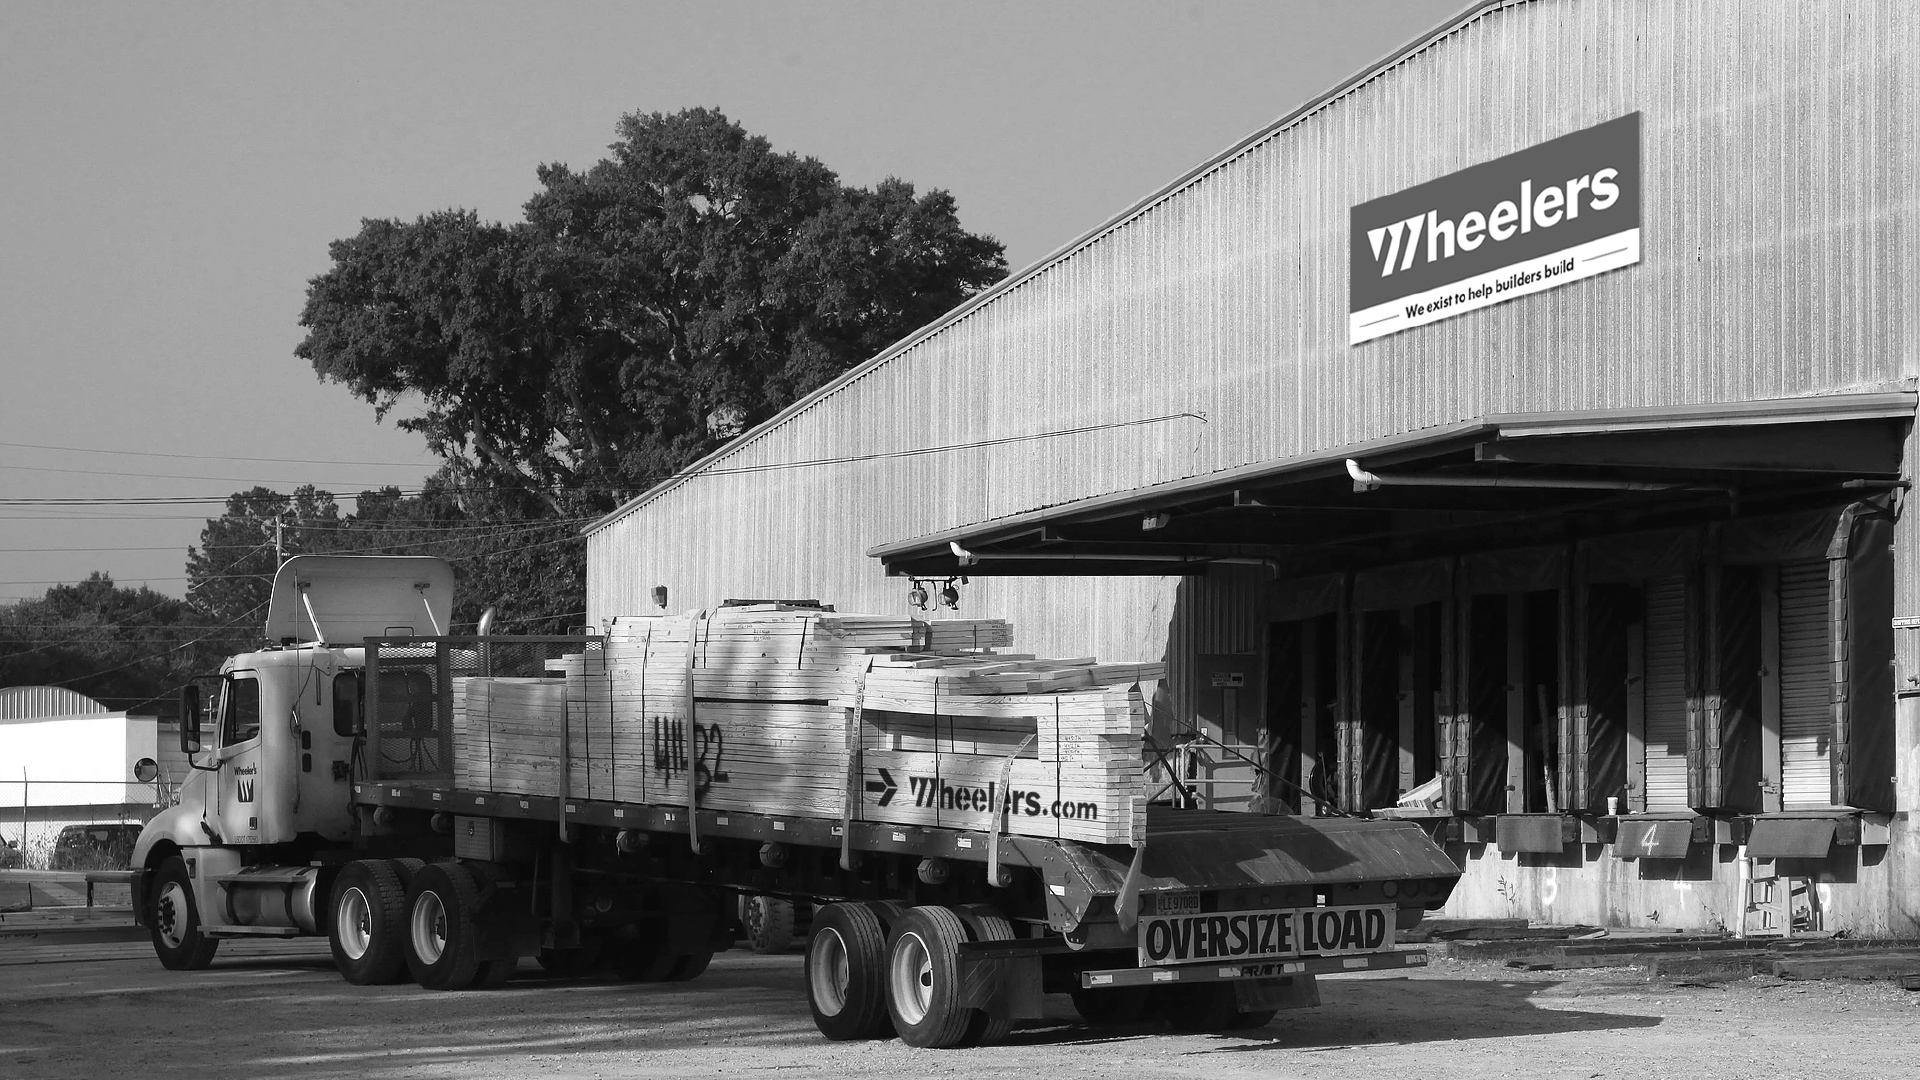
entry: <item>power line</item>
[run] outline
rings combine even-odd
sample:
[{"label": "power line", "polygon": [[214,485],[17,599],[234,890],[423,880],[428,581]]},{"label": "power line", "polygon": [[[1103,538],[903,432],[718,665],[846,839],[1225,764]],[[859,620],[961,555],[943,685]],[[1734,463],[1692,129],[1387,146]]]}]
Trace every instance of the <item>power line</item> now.
[{"label": "power line", "polygon": [[[1188,417],[1208,423],[1206,416],[1190,411],[1153,417],[1081,426],[1073,428],[885,452],[731,467],[709,466],[692,475],[740,475],[904,458],[972,449],[978,449],[1156,424]],[[279,493],[262,494],[234,493],[226,497],[109,497],[0,499],[0,505],[15,506],[124,505],[173,505],[227,501],[231,499],[286,499]],[[489,487],[449,487],[442,490],[621,493],[643,485],[651,486],[682,474],[678,472],[641,475],[622,485],[522,485],[500,484]],[[400,490],[403,497],[424,494],[424,489]]]},{"label": "power line", "polygon": [[348,487],[367,486],[356,483],[295,479],[271,479],[255,477],[215,476],[192,474],[160,474],[114,470],[85,469],[9,464],[0,464],[0,469],[67,474],[182,480],[197,480],[263,484],[281,484]]},{"label": "power line", "polygon": [[295,459],[233,455],[214,455],[142,451],[129,451],[8,442],[0,442],[0,446],[25,449],[140,457],[200,460],[266,462],[271,463],[412,467],[423,467],[426,463],[336,460],[330,459]]}]

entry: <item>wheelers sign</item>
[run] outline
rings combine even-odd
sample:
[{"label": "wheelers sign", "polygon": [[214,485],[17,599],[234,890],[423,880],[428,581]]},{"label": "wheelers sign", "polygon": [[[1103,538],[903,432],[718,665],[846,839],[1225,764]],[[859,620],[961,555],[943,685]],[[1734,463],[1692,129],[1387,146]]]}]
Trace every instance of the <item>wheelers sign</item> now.
[{"label": "wheelers sign", "polygon": [[1350,216],[1350,344],[1357,344],[1637,263],[1640,259],[1640,114],[1636,112],[1354,207]]}]

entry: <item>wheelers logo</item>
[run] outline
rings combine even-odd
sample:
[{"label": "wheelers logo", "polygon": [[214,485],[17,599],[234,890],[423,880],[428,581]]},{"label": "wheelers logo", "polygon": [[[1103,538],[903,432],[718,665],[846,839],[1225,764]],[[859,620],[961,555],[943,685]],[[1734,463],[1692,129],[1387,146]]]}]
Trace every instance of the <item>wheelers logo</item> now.
[{"label": "wheelers logo", "polygon": [[1204,961],[1260,959],[1308,954],[1327,955],[1378,951],[1390,945],[1393,920],[1391,907],[1317,907],[1142,918],[1139,924],[1139,956],[1142,966],[1159,966]]},{"label": "wheelers logo", "polygon": [[1350,254],[1350,344],[1355,344],[1639,262],[1640,195],[1639,114],[1634,113],[1352,208]]},{"label": "wheelers logo", "polygon": [[236,793],[237,801],[244,803],[254,802],[255,785],[252,779],[239,779],[236,784]]}]

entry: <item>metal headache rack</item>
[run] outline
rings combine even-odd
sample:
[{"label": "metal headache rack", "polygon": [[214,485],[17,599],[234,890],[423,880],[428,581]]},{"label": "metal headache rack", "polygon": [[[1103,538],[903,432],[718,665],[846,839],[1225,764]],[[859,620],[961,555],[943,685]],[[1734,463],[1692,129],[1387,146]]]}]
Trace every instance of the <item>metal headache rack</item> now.
[{"label": "metal headache rack", "polygon": [[426,780],[451,787],[453,775],[453,680],[471,677],[532,678],[559,677],[548,665],[568,655],[582,656],[590,671],[605,670],[605,641],[599,636],[412,636],[366,639],[365,695],[367,780]]}]

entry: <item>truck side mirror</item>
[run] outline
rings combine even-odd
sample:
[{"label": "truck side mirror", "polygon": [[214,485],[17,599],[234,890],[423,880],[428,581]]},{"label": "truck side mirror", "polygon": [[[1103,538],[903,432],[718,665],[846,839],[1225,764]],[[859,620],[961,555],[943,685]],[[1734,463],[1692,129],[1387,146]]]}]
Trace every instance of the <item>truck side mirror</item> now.
[{"label": "truck side mirror", "polygon": [[159,775],[158,763],[153,758],[143,757],[134,764],[133,773],[136,780],[141,783],[150,783],[157,779]]},{"label": "truck side mirror", "polygon": [[205,712],[201,688],[191,683],[182,687],[180,693],[180,748],[183,753],[190,756],[202,750],[202,734]]}]

